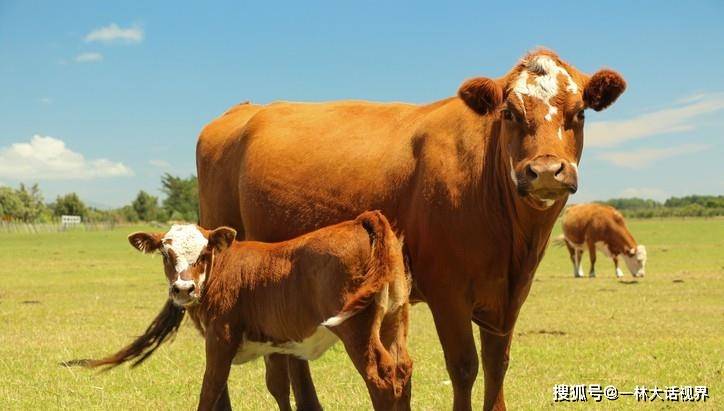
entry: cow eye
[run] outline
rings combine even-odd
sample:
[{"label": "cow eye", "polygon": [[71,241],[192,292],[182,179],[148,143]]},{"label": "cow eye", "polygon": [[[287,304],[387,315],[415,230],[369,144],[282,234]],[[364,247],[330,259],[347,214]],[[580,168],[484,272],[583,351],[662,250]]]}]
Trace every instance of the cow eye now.
[{"label": "cow eye", "polygon": [[585,119],[585,114],[584,110],[580,110],[576,115],[577,120],[582,121]]},{"label": "cow eye", "polygon": [[504,120],[518,122],[517,116],[509,109],[503,109],[502,112],[502,116]]}]

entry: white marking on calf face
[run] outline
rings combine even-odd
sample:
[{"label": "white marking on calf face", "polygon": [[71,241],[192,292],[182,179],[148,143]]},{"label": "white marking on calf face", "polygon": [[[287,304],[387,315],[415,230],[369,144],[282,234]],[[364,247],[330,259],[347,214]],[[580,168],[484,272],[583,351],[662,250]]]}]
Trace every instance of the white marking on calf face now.
[{"label": "white marking on calf face", "polygon": [[[165,250],[173,250],[176,256],[176,261],[175,268],[177,274],[181,273],[197,260],[208,241],[198,229],[196,225],[189,224],[185,225],[173,225],[169,231],[165,235],[162,241]],[[165,240],[171,240],[170,242]]]},{"label": "white marking on calf face", "polygon": [[[577,84],[573,80],[569,73],[562,67],[557,64],[550,56],[540,55],[532,58],[525,63],[525,69],[521,71],[518,78],[513,85],[513,91],[522,102],[524,96],[534,97],[539,99],[548,106],[548,111],[544,118],[549,122],[558,111],[557,107],[551,104],[551,100],[559,93],[558,77],[561,73],[566,79],[566,90],[571,93],[578,93],[579,89]],[[528,70],[537,75],[531,83],[528,83],[529,75]]]}]

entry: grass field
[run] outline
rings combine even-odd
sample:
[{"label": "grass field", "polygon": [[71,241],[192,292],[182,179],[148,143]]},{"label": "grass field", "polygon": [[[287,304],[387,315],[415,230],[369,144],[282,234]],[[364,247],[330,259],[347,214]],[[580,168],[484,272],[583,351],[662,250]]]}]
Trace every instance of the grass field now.
[{"label": "grass field", "polygon": [[[599,254],[596,279],[574,279],[566,249],[551,247],[542,263],[516,329],[506,387],[509,409],[592,409],[671,408],[724,409],[724,351],[724,219],[631,220],[630,227],[639,241],[647,245],[649,256],[646,278],[634,282],[627,272],[623,282],[615,280],[612,263]],[[136,370],[121,367],[105,374],[58,366],[62,360],[103,356],[115,351],[145,329],[165,301],[167,290],[159,258],[142,255],[128,245],[124,236],[137,227],[113,231],[54,233],[32,235],[0,234],[0,409],[110,409],[146,409],[183,410],[195,408],[204,367],[203,342],[187,321],[176,339]],[[413,308],[409,350],[415,362],[413,381],[413,410],[443,410],[451,408],[452,391],[429,310],[422,303]],[[706,403],[690,404],[674,403],[640,404],[630,397],[602,403],[564,404],[551,402],[554,384],[590,384],[613,385],[628,392],[636,386],[708,385],[711,397]],[[311,367],[322,404],[329,410],[370,409],[364,385],[348,359],[339,343]],[[235,409],[268,410],[276,406],[265,388],[262,361],[231,369],[230,390]],[[482,408],[482,371],[474,391],[475,408]]]}]

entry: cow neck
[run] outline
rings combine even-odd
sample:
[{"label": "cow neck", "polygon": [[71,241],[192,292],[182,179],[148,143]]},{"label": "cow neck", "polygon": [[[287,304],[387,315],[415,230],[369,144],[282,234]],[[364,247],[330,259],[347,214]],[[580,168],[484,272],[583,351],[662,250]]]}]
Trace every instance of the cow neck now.
[{"label": "cow neck", "polygon": [[500,221],[495,226],[497,238],[506,239],[507,243],[501,246],[509,248],[505,251],[510,255],[509,274],[514,277],[521,276],[525,279],[530,280],[542,256],[553,226],[566,200],[560,200],[546,210],[540,210],[532,207],[517,193],[510,180],[508,158],[502,146],[500,132],[500,120],[494,120],[491,129],[489,144],[485,151],[485,157],[483,172],[483,187],[488,188],[483,191],[484,196],[483,201],[487,210],[487,221]]}]

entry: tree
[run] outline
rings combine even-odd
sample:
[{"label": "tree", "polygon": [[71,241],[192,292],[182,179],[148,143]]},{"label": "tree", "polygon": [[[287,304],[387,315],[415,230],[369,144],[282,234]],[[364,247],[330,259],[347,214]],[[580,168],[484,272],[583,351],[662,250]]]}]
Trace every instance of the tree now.
[{"label": "tree", "polygon": [[47,213],[47,208],[43,201],[43,197],[36,183],[29,188],[21,183],[19,189],[13,189],[9,187],[0,187],[0,217],[29,222],[35,222]]},{"label": "tree", "polygon": [[142,190],[141,190],[131,205],[140,220],[147,221],[151,221],[159,219],[159,211],[158,199]]},{"label": "tree", "polygon": [[198,221],[198,184],[196,176],[191,176],[185,179],[165,173],[162,179],[162,191],[167,195],[163,202],[163,207],[168,215],[174,217],[182,217],[182,219],[190,222],[194,222]]},{"label": "tree", "polygon": [[54,205],[54,213],[56,216],[69,215],[77,215],[83,217],[85,217],[87,210],[86,206],[80,199],[76,193],[70,193],[63,196],[58,196]]},{"label": "tree", "polygon": [[16,191],[10,187],[0,187],[0,217],[4,219],[19,219],[23,212],[24,206]]}]

